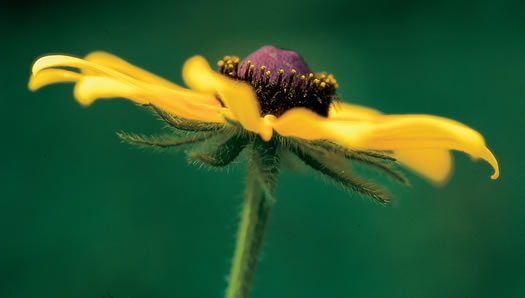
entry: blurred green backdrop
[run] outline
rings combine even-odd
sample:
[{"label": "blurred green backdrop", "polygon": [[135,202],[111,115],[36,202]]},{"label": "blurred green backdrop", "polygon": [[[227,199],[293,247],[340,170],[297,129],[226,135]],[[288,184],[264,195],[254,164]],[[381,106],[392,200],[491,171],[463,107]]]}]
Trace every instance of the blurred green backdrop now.
[{"label": "blurred green backdrop", "polygon": [[454,118],[480,131],[500,162],[501,179],[490,181],[491,168],[484,162],[472,162],[464,154],[456,153],[456,171],[449,185],[437,189],[411,174],[412,187],[404,188],[381,178],[398,200],[387,208],[346,193],[309,173],[301,175],[285,170],[280,177],[275,205],[253,291],[254,297],[525,297],[525,204],[522,185],[525,99],[525,4],[521,1],[328,1],[232,1],[228,2],[172,1],[56,1],[23,3],[7,0],[0,13],[1,54],[0,239],[0,297],[223,297],[232,252],[243,189],[243,162],[226,171],[208,171],[188,165],[182,152],[162,153],[136,149],[120,142],[114,132],[121,130],[144,133],[160,132],[163,125],[148,113],[123,100],[100,101],[85,110],[72,99],[72,85],[49,86],[33,94],[26,87],[32,61],[42,54],[57,52],[84,55],[93,50],[105,50],[179,83],[182,64],[190,55],[201,54],[213,62],[228,53],[244,57],[266,43],[299,51],[314,71],[332,71],[340,84],[344,100],[381,109],[388,113],[428,113]]}]

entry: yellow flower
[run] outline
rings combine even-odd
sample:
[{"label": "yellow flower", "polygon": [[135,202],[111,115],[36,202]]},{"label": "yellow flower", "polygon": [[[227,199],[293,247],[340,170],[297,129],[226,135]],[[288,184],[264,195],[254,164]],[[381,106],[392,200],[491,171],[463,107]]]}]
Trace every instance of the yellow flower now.
[{"label": "yellow flower", "polygon": [[[52,83],[75,82],[74,95],[80,104],[87,106],[97,99],[122,97],[149,108],[183,137],[146,137],[139,135],[118,133],[123,140],[140,145],[164,148],[190,144],[203,143],[215,148],[210,152],[187,151],[189,159],[215,167],[222,167],[232,162],[245,148],[249,155],[244,203],[226,297],[248,297],[263,239],[274,199],[274,193],[282,159],[286,157],[285,152],[290,152],[312,168],[347,188],[386,203],[391,197],[379,187],[351,174],[346,160],[373,167],[402,183],[406,183],[404,176],[392,167],[396,161],[436,184],[445,183],[452,170],[451,150],[463,151],[473,157],[486,160],[494,169],[493,180],[499,177],[498,163],[485,144],[483,137],[476,131],[456,121],[429,115],[385,115],[375,110],[338,101],[336,91],[338,84],[334,77],[323,73],[314,75],[297,53],[266,46],[253,53],[243,60],[228,56],[218,62],[218,72],[212,70],[204,58],[195,55],[183,65],[183,78],[189,89],[181,87],[135,66],[119,58],[104,52],[93,52],[83,59],[61,55],[48,55],[34,62],[28,88],[35,90]],[[79,72],[68,70],[75,67]]]},{"label": "yellow flower", "polygon": [[[235,121],[241,124],[244,129],[259,135],[265,141],[271,140],[275,133],[282,137],[294,137],[300,140],[327,140],[349,149],[354,150],[390,153],[399,163],[435,183],[443,183],[449,177],[452,167],[451,150],[463,151],[475,159],[482,158],[494,168],[492,179],[498,178],[499,170],[497,161],[478,132],[456,121],[431,115],[385,115],[373,109],[336,101],[331,98],[337,85],[334,77],[323,74],[316,75],[295,71],[306,66],[290,60],[292,52],[279,50],[272,47],[263,47],[259,52],[267,55],[277,53],[277,59],[263,61],[265,65],[248,61],[239,62],[237,57],[227,57],[219,62],[219,72],[213,71],[203,57],[195,56],[187,60],[183,67],[183,79],[189,89],[177,85],[133,65],[108,53],[94,51],[83,59],[62,55],[43,56],[34,62],[28,88],[35,90],[52,83],[75,82],[74,95],[80,104],[87,106],[97,99],[123,97],[139,104],[149,104],[172,115],[186,119],[228,125]],[[326,108],[327,112],[312,109],[309,103],[295,103],[277,108],[268,103],[270,97],[260,97],[266,86],[277,86],[278,90],[272,94],[287,93],[292,89],[301,94],[292,98],[306,98],[307,91],[318,98],[321,110]],[[322,94],[326,94],[331,99],[324,104]],[[80,73],[64,69],[64,67],[80,69]],[[272,64],[279,63],[282,52],[284,56],[281,66]],[[324,93],[323,88],[333,90]]]}]

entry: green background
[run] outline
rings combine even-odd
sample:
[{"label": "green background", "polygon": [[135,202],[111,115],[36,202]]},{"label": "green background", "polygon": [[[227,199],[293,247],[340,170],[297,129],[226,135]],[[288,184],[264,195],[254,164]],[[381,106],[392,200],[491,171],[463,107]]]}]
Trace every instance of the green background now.
[{"label": "green background", "polygon": [[492,170],[485,162],[472,162],[465,154],[455,153],[456,171],[448,185],[437,189],[410,173],[411,187],[404,188],[383,177],[373,178],[392,191],[397,202],[385,207],[358,196],[348,194],[310,172],[301,175],[287,169],[280,175],[277,196],[253,290],[253,297],[525,297],[525,204],[522,187],[525,92],[525,5],[522,1],[339,1],[296,1],[167,2],[55,1],[23,4],[7,0],[0,12],[1,53],[0,172],[0,297],[223,297],[243,193],[245,168],[242,161],[225,171],[209,171],[188,165],[183,152],[151,152],[122,144],[113,132],[121,130],[143,133],[163,132],[156,118],[125,100],[99,101],[84,109],[72,99],[72,84],[54,85],[31,94],[26,88],[31,62],[46,53],[67,53],[82,56],[93,50],[105,50],[180,84],[182,63],[193,54],[204,55],[212,62],[229,53],[244,57],[266,43],[298,51],[315,71],[334,72],[344,100],[377,108],[387,113],[429,113],[456,119],[482,132],[501,165],[500,180],[489,180]]}]

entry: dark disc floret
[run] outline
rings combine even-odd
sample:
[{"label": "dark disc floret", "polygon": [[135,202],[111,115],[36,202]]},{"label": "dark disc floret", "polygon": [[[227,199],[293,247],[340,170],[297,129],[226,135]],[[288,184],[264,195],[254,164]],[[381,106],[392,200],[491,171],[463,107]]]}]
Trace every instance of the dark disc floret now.
[{"label": "dark disc floret", "polygon": [[338,86],[334,77],[325,73],[312,73],[303,58],[295,52],[276,48],[272,46],[264,46],[241,61],[236,56],[227,56],[218,61],[219,72],[232,78],[250,83],[255,90],[261,110],[261,116],[270,114],[278,117],[293,108],[302,107],[309,109],[322,116],[327,117],[330,106],[336,98],[335,93]]}]

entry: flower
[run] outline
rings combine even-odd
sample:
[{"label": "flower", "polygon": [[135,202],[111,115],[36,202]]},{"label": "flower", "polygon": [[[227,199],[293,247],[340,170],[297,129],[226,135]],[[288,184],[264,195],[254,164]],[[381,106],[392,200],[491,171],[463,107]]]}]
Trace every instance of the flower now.
[{"label": "flower", "polygon": [[[451,150],[463,151],[475,159],[482,158],[494,168],[492,179],[499,178],[498,162],[485,144],[484,138],[476,131],[456,121],[431,115],[386,115],[373,109],[338,101],[335,92],[339,85],[332,75],[320,74],[314,75],[300,56],[294,52],[265,46],[241,61],[236,57],[227,56],[218,62],[219,71],[214,71],[202,56],[194,56],[187,60],[183,67],[183,79],[189,89],[181,87],[105,52],[93,52],[83,59],[62,55],[50,55],[39,58],[33,65],[28,88],[35,90],[52,83],[75,82],[74,95],[80,104],[87,106],[97,99],[121,97],[129,99],[136,103],[152,107],[164,119],[177,129],[207,132],[189,139],[163,142],[167,146],[206,140],[216,131],[230,130],[229,141],[223,144],[222,157],[216,154],[211,157],[197,154],[192,157],[214,165],[223,165],[234,159],[251,141],[240,134],[231,134],[232,127],[258,135],[264,141],[279,141],[308,164],[334,179],[348,185],[353,189],[377,198],[384,196],[367,183],[340,171],[323,158],[332,153],[375,166],[402,180],[385,162],[395,160],[407,168],[437,184],[444,183],[450,175],[452,167]],[[159,146],[163,144],[161,140],[134,135],[120,134],[123,138],[131,142]],[[78,68],[79,73],[64,68]]]}]

